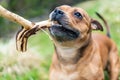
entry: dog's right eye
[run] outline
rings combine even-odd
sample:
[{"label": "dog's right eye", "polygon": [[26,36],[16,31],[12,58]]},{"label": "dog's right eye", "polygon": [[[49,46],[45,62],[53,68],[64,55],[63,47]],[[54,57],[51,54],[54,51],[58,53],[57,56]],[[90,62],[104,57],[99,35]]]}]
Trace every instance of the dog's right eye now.
[{"label": "dog's right eye", "polygon": [[82,19],[83,18],[81,13],[77,12],[74,13],[75,17]]}]

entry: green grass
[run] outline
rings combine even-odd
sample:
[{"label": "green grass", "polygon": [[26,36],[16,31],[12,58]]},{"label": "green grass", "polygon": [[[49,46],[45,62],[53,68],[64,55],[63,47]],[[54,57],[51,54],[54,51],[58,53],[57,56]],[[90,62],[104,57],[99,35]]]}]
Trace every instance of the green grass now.
[{"label": "green grass", "polygon": [[[10,49],[5,46],[6,50],[9,50],[5,52],[7,54],[2,54],[5,53],[0,51],[0,80],[48,80],[49,68],[51,63],[52,55],[54,51],[53,43],[52,42],[47,35],[42,32],[38,32],[36,35],[32,36],[29,38],[28,47],[28,51],[27,53],[23,53],[21,54],[15,51],[15,50],[13,51],[11,50],[15,48],[15,46],[10,46],[10,48],[13,47],[12,49]],[[90,1],[80,4],[74,5],[76,6],[84,8],[89,14],[92,18],[94,18],[98,20],[102,23],[101,21],[95,14],[96,11],[103,15],[108,22],[108,23],[110,26],[112,38],[114,40],[118,47],[120,53],[120,35],[119,37],[120,31],[120,27],[119,29],[120,23],[120,4],[119,6],[120,0],[111,1],[109,0],[98,0],[96,1]],[[6,70],[11,68],[12,72]],[[105,34],[105,30],[101,33]],[[5,44],[8,46],[8,43]],[[17,71],[17,70],[20,70],[21,71]],[[16,41],[12,42],[15,43],[15,42]],[[23,55],[27,55],[27,56],[25,56]],[[28,56],[28,55],[32,55],[30,56]],[[12,56],[11,54],[12,52]],[[17,65],[17,69],[16,68]],[[105,79],[107,80],[107,78]]]},{"label": "green grass", "polygon": [[52,51],[53,53],[53,46],[52,42],[49,37],[49,36],[42,32],[38,32],[37,35],[31,36],[29,40],[30,40],[28,44],[29,44],[29,47],[35,46],[36,50],[39,52],[43,51],[41,52],[45,54],[40,54],[42,55],[46,55],[47,53],[47,55],[51,53]]},{"label": "green grass", "polygon": [[[38,32],[37,34],[30,37],[28,41],[28,52],[24,53],[21,53],[21,55],[18,51],[17,53],[14,49],[15,48],[15,44],[12,48],[11,43],[9,46],[9,42],[5,44],[1,44],[3,48],[3,49],[8,50],[7,52],[3,52],[0,50],[0,80],[48,80],[49,69],[52,57],[53,51],[54,53],[53,49],[54,50],[52,42],[46,34],[42,32]],[[14,43],[16,42],[12,40],[12,43]],[[8,51],[12,51],[12,53],[10,52]],[[13,71],[10,71],[11,69]],[[10,50],[8,49],[11,48]],[[24,58],[21,57],[23,56]],[[17,71],[16,69],[17,66]],[[9,68],[10,70],[8,70]],[[18,71],[19,70],[21,71]]]}]

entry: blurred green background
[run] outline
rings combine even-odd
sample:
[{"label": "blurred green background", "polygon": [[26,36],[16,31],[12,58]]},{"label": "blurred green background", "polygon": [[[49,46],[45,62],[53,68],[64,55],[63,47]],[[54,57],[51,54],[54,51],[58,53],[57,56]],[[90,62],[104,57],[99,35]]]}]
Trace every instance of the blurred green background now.
[{"label": "blurred green background", "polygon": [[[30,37],[29,40],[28,44],[28,48],[27,52],[23,53],[16,51],[15,44],[15,35],[20,28],[20,25],[14,23],[7,20],[7,19],[0,17],[0,80],[48,80],[49,68],[51,63],[52,55],[54,51],[53,43],[52,42],[46,34],[41,31],[40,31],[35,35]],[[86,10],[91,17],[96,19],[100,21],[102,24],[102,22],[95,14],[95,12],[98,12],[104,16],[104,17],[107,21],[110,27],[111,31],[112,38],[118,46],[119,52],[120,53],[120,8],[120,4],[119,6],[120,0],[113,0],[115,1],[109,0],[0,0],[0,4],[9,10],[22,16],[25,18],[30,20],[34,22],[43,20],[48,19],[49,14],[55,7],[63,4],[67,4],[73,6],[81,7]],[[104,32],[100,32],[100,33],[105,34],[106,31],[104,29]],[[108,80],[106,72],[105,73],[106,77],[105,75],[106,80]]]}]

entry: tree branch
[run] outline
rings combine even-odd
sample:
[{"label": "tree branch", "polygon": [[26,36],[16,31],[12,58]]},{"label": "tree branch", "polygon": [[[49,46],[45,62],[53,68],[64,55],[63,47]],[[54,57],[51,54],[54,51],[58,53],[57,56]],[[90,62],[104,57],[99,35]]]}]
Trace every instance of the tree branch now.
[{"label": "tree branch", "polygon": [[16,14],[11,12],[4,8],[0,5],[0,16],[1,16],[8,19],[9,20],[10,20],[17,23],[21,25],[26,29],[30,29],[33,28],[33,27],[35,24],[41,26],[45,26],[49,27],[50,23],[51,24],[49,20],[41,21],[43,22],[34,23],[26,19],[25,19],[22,17]]},{"label": "tree branch", "polygon": [[27,20],[20,16],[7,10],[0,5],[0,15],[3,17],[8,19],[21,25],[25,28],[28,29],[33,27],[34,23],[33,23],[28,20]]},{"label": "tree branch", "polygon": [[22,25],[23,28],[19,31],[18,32],[16,36],[16,47],[18,51],[22,51],[23,52],[27,50],[26,45],[27,47],[27,41],[30,36],[34,34],[39,30],[42,28],[47,28],[51,26],[51,21],[49,20],[47,20],[39,22],[34,23],[16,14],[11,12],[4,8],[0,5],[0,16],[1,16],[8,19],[9,20],[10,20],[19,24]]}]

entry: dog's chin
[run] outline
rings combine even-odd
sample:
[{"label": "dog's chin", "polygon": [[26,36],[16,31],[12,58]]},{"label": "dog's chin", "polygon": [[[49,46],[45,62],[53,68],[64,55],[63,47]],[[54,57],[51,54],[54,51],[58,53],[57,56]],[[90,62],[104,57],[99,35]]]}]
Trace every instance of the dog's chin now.
[{"label": "dog's chin", "polygon": [[59,23],[59,24],[55,22],[54,21],[52,25],[49,29],[50,33],[53,37],[54,38],[58,41],[61,42],[65,41],[69,41],[77,39],[79,35],[79,31],[73,28],[71,28],[68,24],[64,24],[60,23],[62,24]]}]

